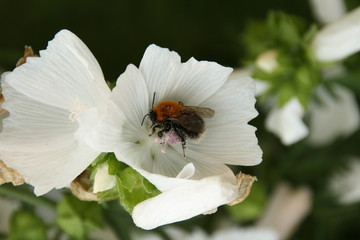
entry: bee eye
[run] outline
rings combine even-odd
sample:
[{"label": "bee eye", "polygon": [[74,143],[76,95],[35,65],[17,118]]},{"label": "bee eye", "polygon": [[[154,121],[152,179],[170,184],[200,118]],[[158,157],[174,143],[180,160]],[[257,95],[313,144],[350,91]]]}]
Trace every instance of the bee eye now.
[{"label": "bee eye", "polygon": [[156,118],[156,112],[155,111],[151,111],[150,114],[150,116],[149,116],[151,120],[155,120]]}]

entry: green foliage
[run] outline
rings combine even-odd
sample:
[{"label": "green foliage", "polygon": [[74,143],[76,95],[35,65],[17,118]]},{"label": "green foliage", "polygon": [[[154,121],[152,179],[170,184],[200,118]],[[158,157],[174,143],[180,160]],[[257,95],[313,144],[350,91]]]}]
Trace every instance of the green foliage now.
[{"label": "green foliage", "polygon": [[8,240],[47,240],[46,233],[46,226],[42,219],[37,216],[33,213],[29,211],[21,211],[21,210],[13,213],[10,220],[10,233],[7,239]]},{"label": "green foliage", "polygon": [[270,83],[270,87],[265,94],[266,96],[275,95],[278,97],[278,105],[282,106],[288,102],[292,97],[297,97],[302,105],[306,107],[315,87],[322,81],[318,64],[313,58],[310,47],[310,42],[316,32],[316,27],[310,25],[303,19],[280,12],[270,12],[267,18],[266,22],[258,22],[255,24],[250,24],[246,30],[244,36],[243,41],[246,45],[248,50],[248,57],[254,61],[261,54],[268,50],[272,50],[276,52],[276,61],[278,65],[275,69],[269,71],[256,67],[253,74],[254,78]]},{"label": "green foliage", "polygon": [[103,220],[100,205],[94,202],[87,202],[81,201],[72,195],[66,194],[57,206],[57,217],[56,221],[60,228],[65,232],[73,239],[88,239],[87,236],[90,231],[98,228],[102,227]]}]

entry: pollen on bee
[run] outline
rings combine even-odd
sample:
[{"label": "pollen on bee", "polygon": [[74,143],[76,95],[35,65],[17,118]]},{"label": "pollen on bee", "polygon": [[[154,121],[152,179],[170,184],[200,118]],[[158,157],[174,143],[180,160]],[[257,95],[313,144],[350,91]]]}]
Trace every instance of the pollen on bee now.
[{"label": "pollen on bee", "polygon": [[163,146],[161,150],[162,153],[166,153],[166,152],[168,145],[174,146],[175,145],[181,143],[181,139],[177,134],[175,131],[171,130],[170,131],[166,133],[160,139],[159,137],[155,138],[155,142],[162,144]]},{"label": "pollen on bee", "polygon": [[82,102],[78,99],[76,99],[73,107],[70,111],[69,119],[72,121],[75,121],[76,118],[80,113],[88,108],[87,104],[86,104]]}]

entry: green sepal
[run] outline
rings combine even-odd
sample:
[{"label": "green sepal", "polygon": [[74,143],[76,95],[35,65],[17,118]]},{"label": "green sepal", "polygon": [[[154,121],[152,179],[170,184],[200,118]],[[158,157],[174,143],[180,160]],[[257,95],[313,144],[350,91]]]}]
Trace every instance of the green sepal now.
[{"label": "green sepal", "polygon": [[134,207],[139,203],[147,199],[156,196],[161,192],[152,184],[140,174],[135,170],[124,163],[119,161],[113,153],[108,153],[102,157],[102,159],[98,162],[97,166],[100,166],[102,164],[108,164],[108,173],[116,177],[116,186],[112,189],[102,192],[96,194],[100,202],[102,202],[119,198],[121,204],[125,210],[131,213]]},{"label": "green sepal", "polygon": [[119,174],[117,174],[117,187],[119,194],[121,204],[124,208],[127,211],[131,214],[134,207],[139,203],[160,194],[160,191],[154,186],[146,179],[136,171],[132,168],[128,167]]}]

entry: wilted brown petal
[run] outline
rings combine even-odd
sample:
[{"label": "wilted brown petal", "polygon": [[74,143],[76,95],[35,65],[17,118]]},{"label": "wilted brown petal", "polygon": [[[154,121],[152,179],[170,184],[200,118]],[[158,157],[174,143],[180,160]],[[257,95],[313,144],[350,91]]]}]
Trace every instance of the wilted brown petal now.
[{"label": "wilted brown petal", "polygon": [[24,183],[23,177],[16,171],[14,169],[10,168],[8,168],[0,159],[0,185],[11,182],[14,185],[20,185]]},{"label": "wilted brown petal", "polygon": [[22,58],[20,58],[16,64],[16,67],[18,67],[23,64],[26,63],[27,56],[28,57],[35,57],[38,55],[34,54],[34,53],[31,47],[32,46],[25,46],[24,55]]},{"label": "wilted brown petal", "polygon": [[251,188],[254,181],[257,181],[257,177],[242,173],[240,173],[236,175],[239,188],[239,194],[238,198],[227,204],[231,206],[241,202],[247,198],[250,193]]},{"label": "wilted brown petal", "polygon": [[89,191],[91,185],[90,182],[90,176],[91,172],[86,170],[81,174],[71,183],[70,188],[72,193],[78,198],[83,201],[97,201],[97,195],[91,191]]}]

